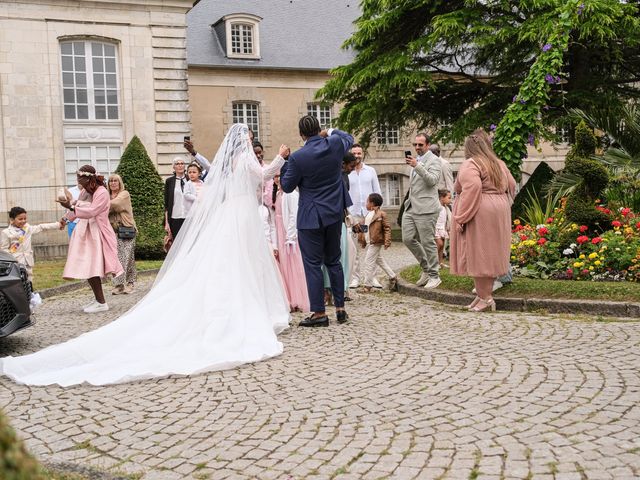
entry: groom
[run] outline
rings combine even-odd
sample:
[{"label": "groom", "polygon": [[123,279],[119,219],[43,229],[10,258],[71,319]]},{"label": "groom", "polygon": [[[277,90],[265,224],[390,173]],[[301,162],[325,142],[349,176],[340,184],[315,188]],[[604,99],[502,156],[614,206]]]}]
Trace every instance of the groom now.
[{"label": "groom", "polygon": [[299,200],[297,220],[298,236],[305,272],[312,314],[298,324],[305,327],[328,326],[329,320],[325,312],[323,277],[321,268],[324,263],[328,270],[338,322],[345,323],[349,317],[344,309],[344,274],[340,261],[341,251],[340,246],[341,228],[345,209],[352,204],[350,197],[344,186],[342,178],[342,160],[353,144],[353,136],[336,129],[321,131],[317,117],[306,115],[299,120],[299,133],[305,143],[303,147],[290,155],[288,160],[282,168],[280,181],[282,189],[286,194],[299,187]]}]

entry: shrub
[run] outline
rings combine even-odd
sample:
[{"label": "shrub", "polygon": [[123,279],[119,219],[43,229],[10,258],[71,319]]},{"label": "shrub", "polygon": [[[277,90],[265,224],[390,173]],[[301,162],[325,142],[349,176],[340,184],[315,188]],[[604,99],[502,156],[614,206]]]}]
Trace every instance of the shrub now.
[{"label": "shrub", "polygon": [[541,162],[536,168],[527,182],[515,197],[512,209],[512,216],[514,219],[518,218],[522,219],[523,214],[524,216],[525,205],[529,203],[530,198],[542,199],[545,195],[544,190],[545,188],[554,176],[554,172],[546,162]]},{"label": "shrub", "polygon": [[134,216],[138,229],[138,234],[136,238],[136,258],[145,259],[155,259],[163,257],[164,217],[164,184],[154,165],[151,161],[145,148],[137,136],[133,136],[123,154],[116,172],[122,176],[125,187],[130,192]]},{"label": "shrub", "polygon": [[571,194],[567,197],[566,208],[566,216],[569,221],[588,226],[590,230],[599,230],[604,227],[609,218],[596,208],[596,203],[609,181],[609,176],[607,168],[592,157],[595,153],[597,140],[592,130],[582,121],[576,128],[576,142],[565,158],[565,172],[581,177],[581,179]]},{"label": "shrub", "polygon": [[0,412],[0,478],[4,480],[45,480],[45,477],[39,464],[27,451],[23,444],[9,424],[4,415]]}]

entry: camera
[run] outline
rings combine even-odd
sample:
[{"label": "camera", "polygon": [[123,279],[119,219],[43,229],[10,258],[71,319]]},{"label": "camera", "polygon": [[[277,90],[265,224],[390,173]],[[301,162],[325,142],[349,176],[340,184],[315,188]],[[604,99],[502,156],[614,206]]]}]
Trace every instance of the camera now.
[{"label": "camera", "polygon": [[409,157],[412,155],[412,152],[408,150],[404,152],[405,156],[406,157],[404,158]]},{"label": "camera", "polygon": [[190,141],[190,138],[192,137],[188,136],[184,136],[184,141]]}]

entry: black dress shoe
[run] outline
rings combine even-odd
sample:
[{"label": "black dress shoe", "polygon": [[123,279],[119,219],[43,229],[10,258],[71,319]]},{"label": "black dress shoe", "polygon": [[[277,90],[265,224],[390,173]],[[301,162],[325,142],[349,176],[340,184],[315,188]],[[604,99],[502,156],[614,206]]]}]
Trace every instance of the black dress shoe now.
[{"label": "black dress shoe", "polygon": [[299,326],[304,327],[325,327],[329,326],[329,320],[327,314],[319,317],[315,317],[315,319],[312,315],[300,321]]},{"label": "black dress shoe", "polygon": [[349,317],[346,311],[342,310],[336,312],[337,322],[341,324],[346,323],[349,318]]}]

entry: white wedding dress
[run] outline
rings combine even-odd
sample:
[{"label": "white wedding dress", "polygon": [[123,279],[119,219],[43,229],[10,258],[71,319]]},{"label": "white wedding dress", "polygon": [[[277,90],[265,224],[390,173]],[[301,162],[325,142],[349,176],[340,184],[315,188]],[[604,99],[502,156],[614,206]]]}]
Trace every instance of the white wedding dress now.
[{"label": "white wedding dress", "polygon": [[266,241],[259,216],[256,192],[262,180],[262,170],[250,146],[246,124],[231,127],[216,156],[201,193],[175,241],[151,290],[137,305],[113,322],[76,338],[29,355],[0,359],[0,372],[19,383],[34,385],[58,384],[64,386],[85,383],[103,385],[176,374],[189,375],[207,371],[227,369],[246,363],[258,361],[281,354],[284,348],[275,335],[289,325],[289,308],[277,271],[277,267]]}]

